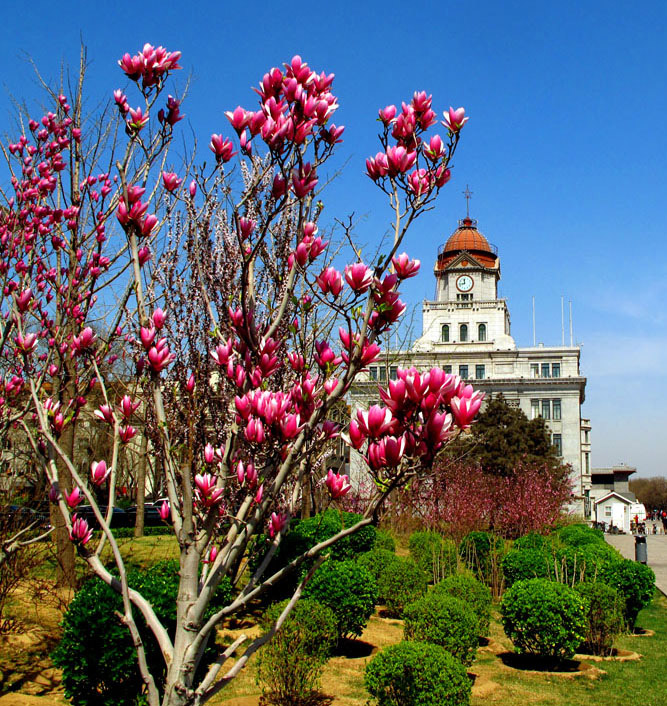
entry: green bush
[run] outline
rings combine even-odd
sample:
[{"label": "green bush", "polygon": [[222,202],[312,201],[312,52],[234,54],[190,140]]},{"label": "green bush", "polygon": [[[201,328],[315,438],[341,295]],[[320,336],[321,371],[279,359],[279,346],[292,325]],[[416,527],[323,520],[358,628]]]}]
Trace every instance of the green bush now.
[{"label": "green bush", "polygon": [[469,573],[460,573],[449,577],[434,586],[433,592],[449,595],[469,603],[478,619],[478,636],[484,636],[489,635],[491,605],[492,599],[490,589]]},{"label": "green bush", "polygon": [[433,644],[416,642],[402,642],[384,649],[370,661],[366,668],[365,677],[365,686],[379,706],[466,706],[470,702],[471,684],[464,666],[443,648]]},{"label": "green bush", "polygon": [[504,630],[520,654],[526,652],[544,657],[560,659],[571,657],[586,637],[586,611],[584,601],[576,591],[565,585],[540,578],[519,581],[506,591],[501,603],[501,611]]},{"label": "green bush", "polygon": [[502,562],[502,569],[507,588],[511,586],[518,581],[533,578],[549,578],[552,572],[550,565],[551,559],[542,549],[521,548],[523,549],[513,549],[505,556]]},{"label": "green bush", "polygon": [[580,581],[596,582],[613,565],[623,559],[616,549],[605,543],[592,542],[587,544],[573,545],[568,545],[557,551],[554,567],[557,573],[556,577],[559,581],[571,585]]},{"label": "green bush", "polygon": [[[376,546],[370,551],[365,553],[358,557],[357,561],[359,565],[368,570],[373,576],[379,585],[381,577],[387,569],[397,558],[395,554],[385,549]],[[380,592],[377,597],[380,602],[384,601],[384,597]]]},{"label": "green bush", "polygon": [[431,531],[419,531],[411,534],[409,541],[409,550],[412,558],[428,578],[429,582],[436,582],[457,571],[457,557],[455,544],[438,533]]},{"label": "green bush", "polygon": [[615,589],[601,582],[592,583],[584,582],[576,585],[575,589],[584,599],[586,603],[587,631],[583,645],[584,649],[596,655],[606,656],[612,653],[614,639],[623,631],[624,623],[622,610],[623,599]]},{"label": "green bush", "polygon": [[589,544],[605,543],[604,534],[601,530],[594,529],[583,523],[579,523],[565,526],[557,532],[557,536],[563,544],[574,546],[581,546]]},{"label": "green bush", "polygon": [[376,530],[375,540],[373,548],[379,548],[387,550],[393,553],[396,551],[396,544],[394,539],[389,532],[382,530]]},{"label": "green bush", "polygon": [[548,548],[552,545],[550,539],[535,532],[531,532],[516,539],[513,544],[513,548],[517,550],[522,549],[535,549],[539,550]]},{"label": "green bush", "polygon": [[[258,653],[256,681],[262,686],[264,703],[276,706],[300,706],[310,704],[319,689],[322,671],[336,643],[337,635],[337,620],[331,609],[315,601],[304,599],[296,604],[277,633]],[[288,602],[284,601],[269,608],[260,621],[261,626],[266,632],[275,622]]]},{"label": "green bush", "polygon": [[[317,544],[335,535],[345,528],[351,527],[362,519],[361,515],[343,512],[330,508],[323,513],[304,520],[296,520],[291,523],[290,530],[282,540],[275,554],[265,572],[265,576],[271,575]],[[376,528],[368,524],[354,534],[346,536],[328,549],[331,558],[338,561],[354,559],[359,555],[372,549],[376,540]],[[251,570],[258,567],[269,548],[268,538],[262,535],[258,539],[256,545],[259,549],[251,559]],[[291,593],[300,579],[313,563],[307,561],[301,568],[301,572],[295,572],[283,582],[282,590]]]},{"label": "green bush", "polygon": [[[136,653],[127,629],[114,614],[115,610],[122,611],[122,598],[115,590],[96,577],[86,582],[76,594],[64,617],[62,639],[52,656],[54,663],[63,670],[63,683],[66,695],[75,706],[132,706],[140,702],[144,687],[137,663]],[[142,594],[152,606],[157,616],[173,637],[176,623],[176,598],[178,586],[178,561],[158,562],[148,571],[135,570],[128,572],[128,584]],[[159,689],[165,678],[164,661],[152,634],[135,608],[134,614],[145,648],[148,663]],[[209,610],[209,614],[216,608],[228,604],[232,595],[230,582],[226,579],[220,584]],[[207,651],[201,670],[215,657],[215,649],[212,645]]]},{"label": "green bush", "polygon": [[339,561],[327,560],[316,572],[304,589],[303,595],[331,608],[336,618],[339,637],[360,636],[374,610],[377,599],[377,585],[372,574],[353,560]]},{"label": "green bush", "polygon": [[436,644],[444,648],[468,667],[475,658],[479,632],[479,621],[473,609],[461,600],[445,593],[432,591],[416,601],[407,605],[403,611],[405,639]]},{"label": "green bush", "polygon": [[425,574],[413,560],[395,557],[393,562],[389,565],[381,575],[378,584],[379,594],[383,596],[388,614],[393,617],[400,618],[405,606],[423,596],[427,590],[427,579]]},{"label": "green bush", "polygon": [[655,586],[655,574],[650,567],[628,559],[621,559],[604,567],[601,573],[601,580],[616,589],[621,595],[624,601],[623,613],[626,624],[629,630],[634,629],[639,611],[649,605],[653,597]]}]

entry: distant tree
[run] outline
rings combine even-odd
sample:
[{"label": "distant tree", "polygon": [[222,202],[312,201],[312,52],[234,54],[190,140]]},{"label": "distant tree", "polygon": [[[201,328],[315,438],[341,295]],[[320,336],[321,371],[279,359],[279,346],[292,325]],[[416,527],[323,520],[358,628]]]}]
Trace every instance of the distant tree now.
[{"label": "distant tree", "polygon": [[513,475],[519,463],[524,467],[542,467],[559,477],[567,475],[568,467],[563,464],[551,442],[550,435],[544,420],[540,417],[531,420],[518,408],[510,407],[502,394],[491,399],[472,427],[470,435],[462,436],[448,448],[449,458],[460,458],[479,463],[485,473],[505,477]]},{"label": "distant tree", "polygon": [[639,502],[644,504],[647,510],[652,510],[656,509],[663,510],[667,510],[667,478],[663,476],[655,476],[657,477],[639,478],[629,481],[629,490],[635,494]]}]

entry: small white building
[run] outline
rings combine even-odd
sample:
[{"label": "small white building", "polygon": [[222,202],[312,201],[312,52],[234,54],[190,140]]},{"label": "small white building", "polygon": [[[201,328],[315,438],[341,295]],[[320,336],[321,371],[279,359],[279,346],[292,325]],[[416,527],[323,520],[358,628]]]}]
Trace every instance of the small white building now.
[{"label": "small white building", "polygon": [[636,468],[623,463],[614,466],[591,469],[589,481],[585,490],[585,518],[593,522],[604,523],[607,529],[612,525],[625,532],[630,532],[630,523],[636,516],[639,522],[643,522],[646,517],[646,511],[644,505],[637,502],[635,494],[629,490],[629,476],[636,472]]}]

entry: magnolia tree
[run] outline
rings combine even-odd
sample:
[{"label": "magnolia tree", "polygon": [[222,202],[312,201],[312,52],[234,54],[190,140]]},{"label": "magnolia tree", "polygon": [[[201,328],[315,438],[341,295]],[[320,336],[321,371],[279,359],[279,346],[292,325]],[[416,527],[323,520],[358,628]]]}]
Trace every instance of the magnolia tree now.
[{"label": "magnolia tree", "polygon": [[[463,108],[444,112],[444,136],[427,134],[438,122],[429,94],[416,92],[410,102],[379,110],[381,151],[366,161],[367,175],[387,196],[393,219],[393,241],[379,257],[365,263],[346,230],[350,259],[342,271],[335,267],[335,251],[319,232],[318,177],[344,131],[332,121],[339,103],[332,92],[333,74],[317,73],[298,57],[264,75],[256,91],[259,104],[226,112],[226,129],[210,138],[208,159],[187,158],[186,165],[170,163],[168,147],[182,117],[180,100],[165,94],[171,73],[179,69],[180,53],[146,45],[136,56],[124,55],[119,63],[130,88],[115,91],[110,114],[95,123],[82,118],[80,85],[73,100],[54,93],[55,107],[6,148],[13,192],[0,216],[4,284],[2,350],[5,373],[1,410],[6,427],[20,425],[50,486],[49,498],[59,512],[69,542],[97,576],[123,594],[122,620],[132,635],[149,705],[203,704],[238,674],[253,653],[278,630],[332,543],[374,521],[386,496],[429,469],[437,453],[458,430],[468,428],[481,405],[481,394],[442,370],[402,370],[381,394],[383,404],[356,411],[348,425],[340,425],[340,406],[358,375],[381,354],[379,343],[406,309],[398,293],[402,281],[417,274],[420,265],[401,250],[411,222],[431,207],[450,176],[449,166],[466,119]],[[124,563],[110,527],[122,454],[142,436],[167,498],[160,513],[173,526],[180,562],[176,633],[167,631],[145,599],[127,585]],[[349,444],[365,458],[373,485],[357,524],[320,543],[274,574],[267,570],[316,468],[325,468],[334,444]],[[214,642],[216,626],[270,591],[281,579],[305,563],[310,567],[273,627],[258,637],[240,636],[194,677],[208,644]],[[81,474],[74,452],[77,424],[85,415],[108,432],[111,452]],[[164,656],[166,675],[151,674],[135,620],[141,614]],[[350,490],[349,478],[331,469],[320,481],[334,502]],[[235,588],[233,601],[219,610],[207,610],[219,584],[226,576]],[[96,538],[76,507],[83,501],[91,506],[102,533]],[[115,376],[112,363],[119,354],[134,367],[131,375]],[[103,547],[109,546],[116,568],[110,571],[100,558]]]}]

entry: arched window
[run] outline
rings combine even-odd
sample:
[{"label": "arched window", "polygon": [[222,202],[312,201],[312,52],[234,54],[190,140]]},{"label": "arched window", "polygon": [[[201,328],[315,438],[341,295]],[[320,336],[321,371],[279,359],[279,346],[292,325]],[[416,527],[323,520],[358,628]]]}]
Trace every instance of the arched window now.
[{"label": "arched window", "polygon": [[486,341],[487,333],[487,331],[486,324],[482,323],[481,322],[478,326],[478,341]]},{"label": "arched window", "polygon": [[459,337],[461,342],[467,342],[468,340],[468,328],[467,324],[461,324],[460,327],[460,333]]},{"label": "arched window", "polygon": [[444,342],[449,342],[450,338],[449,324],[444,324],[442,325],[441,336],[441,341]]}]

